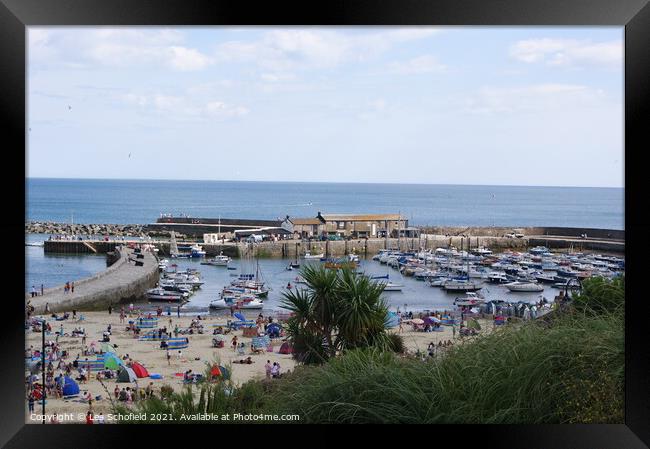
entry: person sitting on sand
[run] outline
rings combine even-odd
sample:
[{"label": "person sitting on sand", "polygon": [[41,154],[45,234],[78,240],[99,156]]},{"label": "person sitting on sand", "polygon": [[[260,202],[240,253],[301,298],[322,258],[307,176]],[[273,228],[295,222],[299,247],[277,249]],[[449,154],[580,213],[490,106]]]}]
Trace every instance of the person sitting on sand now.
[{"label": "person sitting on sand", "polygon": [[242,359],[233,361],[232,363],[245,364],[250,364],[255,363],[249,355],[246,359]]}]

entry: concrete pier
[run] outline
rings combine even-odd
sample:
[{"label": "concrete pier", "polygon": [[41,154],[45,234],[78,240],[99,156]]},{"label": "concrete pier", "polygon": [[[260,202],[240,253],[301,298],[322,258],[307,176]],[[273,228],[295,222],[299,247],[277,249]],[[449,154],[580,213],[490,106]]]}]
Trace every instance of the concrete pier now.
[{"label": "concrete pier", "polygon": [[[62,286],[45,290],[43,295],[32,298],[30,293],[26,295],[26,299],[35,309],[35,314],[44,314],[46,305],[48,303],[50,312],[58,312],[75,310],[105,310],[108,306],[137,300],[143,297],[147,289],[152,288],[159,280],[158,262],[156,256],[149,252],[142,252],[144,258],[138,258],[132,249],[113,247],[119,257],[113,264],[104,271],[86,279],[74,280],[75,292],[64,293],[64,287]],[[143,266],[137,266],[134,261],[142,262]]]}]

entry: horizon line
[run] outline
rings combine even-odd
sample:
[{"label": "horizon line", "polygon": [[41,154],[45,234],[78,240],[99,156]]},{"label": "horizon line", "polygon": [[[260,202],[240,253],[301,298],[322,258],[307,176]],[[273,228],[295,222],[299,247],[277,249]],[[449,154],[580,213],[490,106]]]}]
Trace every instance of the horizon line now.
[{"label": "horizon line", "polygon": [[87,178],[71,177],[25,176],[26,180],[36,179],[55,180],[89,180],[112,181],[170,181],[193,182],[237,182],[260,183],[292,183],[299,184],[303,183],[316,184],[363,184],[394,185],[439,186],[462,186],[485,187],[550,187],[573,188],[613,188],[624,189],[626,186],[598,186],[576,185],[541,185],[537,184],[533,185],[511,184],[474,184],[460,183],[456,184],[444,183],[399,182],[370,182],[348,181],[285,181],[277,180],[215,179],[189,179],[167,178]]}]

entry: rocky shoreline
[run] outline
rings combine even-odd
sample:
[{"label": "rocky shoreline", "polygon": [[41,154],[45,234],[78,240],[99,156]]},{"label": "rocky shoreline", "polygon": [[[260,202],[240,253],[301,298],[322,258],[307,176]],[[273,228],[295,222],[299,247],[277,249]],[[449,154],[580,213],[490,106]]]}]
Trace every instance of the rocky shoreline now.
[{"label": "rocky shoreline", "polygon": [[[169,237],[169,232],[165,231],[161,232],[146,230],[146,225],[136,224],[76,224],[52,222],[46,222],[30,221],[25,223],[25,234],[46,234],[54,236],[97,236],[126,237]],[[182,239],[186,238],[185,234],[176,232],[177,238]]]},{"label": "rocky shoreline", "polygon": [[34,222],[25,222],[25,233],[32,233],[58,235],[77,235],[81,236],[94,235],[125,236],[134,237],[143,236],[143,225],[128,224],[124,225],[118,224],[78,224],[47,222]]}]

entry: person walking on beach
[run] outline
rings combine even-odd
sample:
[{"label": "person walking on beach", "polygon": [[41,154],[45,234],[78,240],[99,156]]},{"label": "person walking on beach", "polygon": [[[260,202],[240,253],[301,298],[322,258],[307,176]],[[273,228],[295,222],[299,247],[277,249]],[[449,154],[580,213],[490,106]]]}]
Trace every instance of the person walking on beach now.
[{"label": "person walking on beach", "polygon": [[109,305],[108,310],[109,315],[111,315],[112,311],[112,306]]},{"label": "person walking on beach", "polygon": [[168,361],[168,366],[170,366],[171,365],[170,361],[171,357],[171,355],[169,351],[169,349],[167,349],[166,353],[167,363]]},{"label": "person walking on beach", "polygon": [[74,293],[74,282],[72,282],[71,285],[71,293]]},{"label": "person walking on beach", "polygon": [[31,289],[31,296],[32,298],[36,296],[37,294],[35,287],[36,286],[32,286]]},{"label": "person walking on beach", "polygon": [[41,284],[41,297],[44,293],[44,284]]},{"label": "person walking on beach", "polygon": [[272,366],[269,359],[266,363],[265,366],[266,378],[269,379],[271,378],[271,374]]},{"label": "person walking on beach", "polygon": [[28,411],[30,412],[34,412],[34,405],[35,401],[34,396],[31,392],[29,395],[28,402]]},{"label": "person walking on beach", "polygon": [[237,336],[236,335],[232,338],[231,342],[233,349],[233,351],[236,351],[238,346]]}]

